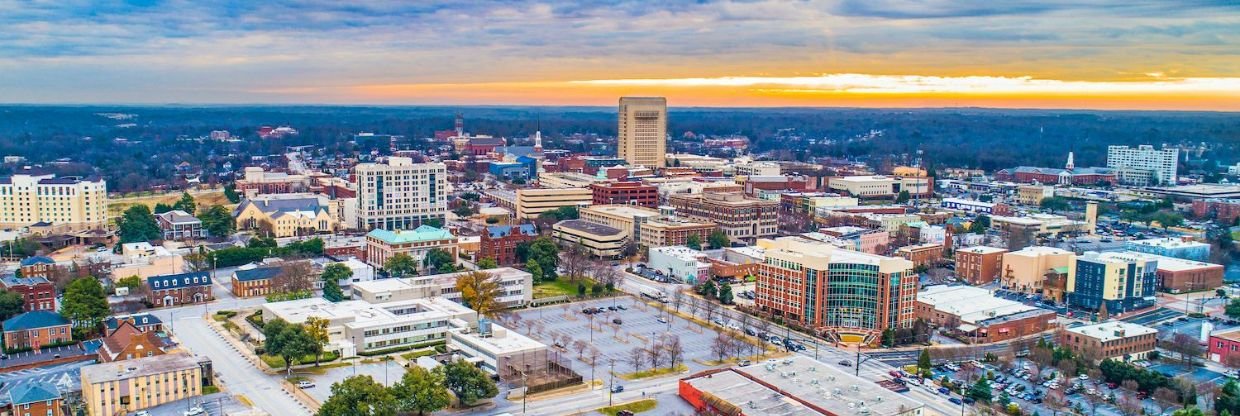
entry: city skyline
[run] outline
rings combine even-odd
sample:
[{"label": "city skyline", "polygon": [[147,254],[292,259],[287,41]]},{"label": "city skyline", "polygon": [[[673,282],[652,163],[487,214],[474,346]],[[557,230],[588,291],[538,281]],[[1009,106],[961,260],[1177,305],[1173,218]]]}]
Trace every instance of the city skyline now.
[{"label": "city skyline", "polygon": [[841,0],[794,2],[624,2],[620,4],[567,2],[373,3],[361,5],[303,2],[224,5],[139,0],[117,5],[7,4],[0,22],[12,30],[0,39],[0,101],[11,103],[279,104],[612,105],[619,96],[666,96],[670,106],[768,107],[773,106],[1069,108],[1240,111],[1239,40],[1232,29],[1240,24],[1237,5],[1224,1],[1154,2],[1097,2],[1021,1],[1004,3],[927,1],[917,3]]}]

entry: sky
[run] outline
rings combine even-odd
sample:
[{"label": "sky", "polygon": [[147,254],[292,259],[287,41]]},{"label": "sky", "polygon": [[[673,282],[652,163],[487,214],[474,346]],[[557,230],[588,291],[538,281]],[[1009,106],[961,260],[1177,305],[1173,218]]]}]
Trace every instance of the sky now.
[{"label": "sky", "polygon": [[159,1],[0,0],[0,103],[263,104],[613,105],[624,95],[666,95],[670,106],[726,106],[965,107],[1196,110],[1240,111],[1240,3],[1235,0],[959,0],[545,1],[335,1]]}]

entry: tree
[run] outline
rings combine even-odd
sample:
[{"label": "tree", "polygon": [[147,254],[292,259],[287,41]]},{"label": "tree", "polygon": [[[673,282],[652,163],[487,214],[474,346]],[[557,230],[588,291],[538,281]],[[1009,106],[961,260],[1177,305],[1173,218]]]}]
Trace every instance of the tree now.
[{"label": "tree", "polygon": [[726,305],[729,305],[733,303],[734,297],[731,285],[724,283],[719,285],[718,294],[718,298],[720,302]]},{"label": "tree", "polygon": [[701,238],[696,234],[690,234],[686,239],[685,245],[689,248],[696,250],[702,250],[701,242]]},{"label": "tree", "polygon": [[1231,300],[1225,307],[1225,314],[1229,317],[1237,319],[1240,319],[1240,298],[1236,298]]},{"label": "tree", "polygon": [[979,234],[985,233],[986,229],[990,227],[991,222],[989,216],[984,215],[980,215],[972,221],[969,228],[969,232]]},{"label": "tree", "polygon": [[928,349],[922,349],[918,359],[918,368],[924,370],[929,370],[932,366],[931,358]]},{"label": "tree", "polygon": [[349,377],[331,386],[331,396],[321,406],[316,415],[320,416],[396,416],[398,402],[392,391],[386,388],[367,375]]},{"label": "tree", "polygon": [[237,194],[234,182],[230,182],[224,185],[224,194],[226,198],[230,203],[235,204],[240,203],[240,198],[239,194]]},{"label": "tree", "polygon": [[441,273],[450,273],[455,272],[455,257],[449,252],[445,250],[437,248],[435,248],[428,251],[424,260],[424,267],[434,269]]},{"label": "tree", "polygon": [[586,272],[590,265],[590,252],[579,242],[569,243],[567,248],[561,251],[559,258],[563,269],[570,281],[575,281],[584,277]]},{"label": "tree", "polygon": [[1215,410],[1219,412],[1227,412],[1233,415],[1240,415],[1240,384],[1233,380],[1228,380],[1219,390],[1215,397]]},{"label": "tree", "polygon": [[194,215],[196,211],[196,202],[194,198],[187,192],[183,192],[181,197],[173,206],[174,209],[183,211],[191,215]]},{"label": "tree", "polygon": [[709,299],[716,298],[719,293],[718,288],[713,280],[708,280],[700,286],[699,293],[705,297]]},{"label": "tree", "polygon": [[727,358],[728,354],[731,349],[731,341],[727,335],[720,331],[712,341],[711,346],[711,354],[715,355],[718,362],[723,362],[725,358]]},{"label": "tree", "polygon": [[224,237],[232,234],[236,229],[235,219],[227,209],[219,205],[213,205],[205,210],[197,216],[201,222],[203,227],[209,235],[217,237]]},{"label": "tree", "polygon": [[683,361],[684,353],[684,348],[679,336],[674,334],[672,334],[667,336],[665,340],[661,345],[666,352],[668,359],[669,368],[676,368]]},{"label": "tree", "polygon": [[390,274],[396,277],[401,277],[406,275],[415,273],[417,269],[416,262],[408,254],[398,253],[388,258],[384,263],[383,268]]},{"label": "tree", "polygon": [[315,316],[309,316],[304,323],[305,332],[309,339],[313,341],[310,348],[316,357],[315,365],[318,366],[325,348],[329,342],[328,325],[329,323],[327,319],[322,318]]},{"label": "tree", "polygon": [[323,297],[332,302],[338,302],[344,300],[344,295],[339,283],[340,280],[350,279],[353,275],[353,271],[342,263],[334,263],[326,266],[323,271],[320,278],[323,282]]},{"label": "tree", "polygon": [[723,230],[715,229],[708,237],[708,242],[712,248],[724,248],[730,246],[730,240],[727,235]]},{"label": "tree", "polygon": [[276,319],[263,324],[264,348],[266,354],[278,356],[285,362],[286,370],[291,373],[291,368],[294,358],[298,358],[314,352],[313,344],[317,342],[308,335],[303,325],[290,324],[280,319]]},{"label": "tree", "polygon": [[1040,207],[1053,213],[1057,211],[1063,211],[1069,209],[1070,206],[1066,198],[1060,197],[1045,197],[1040,202]]},{"label": "tree", "polygon": [[895,203],[900,204],[907,203],[911,198],[911,194],[906,190],[901,190],[896,198]]},{"label": "tree", "polygon": [[587,292],[587,287],[584,282],[578,282],[577,287],[577,291],[578,297],[584,297]]},{"label": "tree", "polygon": [[485,270],[497,268],[498,266],[497,262],[491,258],[483,258],[476,263],[479,269]]},{"label": "tree", "polygon": [[148,207],[141,204],[131,206],[125,210],[118,222],[118,231],[121,243],[143,242],[161,239],[162,233],[153,215]]},{"label": "tree", "polygon": [[543,280],[553,280],[557,269],[559,258],[559,247],[551,239],[544,237],[535,238],[529,245],[528,250],[528,259],[536,261],[539,265],[543,275]]},{"label": "tree", "polygon": [[968,391],[968,397],[970,397],[977,401],[986,403],[990,402],[993,397],[991,387],[989,381],[984,377],[977,380]]},{"label": "tree", "polygon": [[124,287],[129,289],[131,293],[141,288],[142,288],[143,282],[139,276],[135,275],[130,275],[132,276],[125,277],[118,280],[116,284],[117,287]]},{"label": "tree", "polygon": [[391,388],[397,404],[397,409],[406,412],[414,412],[419,415],[440,410],[447,407],[451,402],[451,396],[448,389],[444,386],[445,378],[443,373],[436,371],[429,371],[418,365],[411,365],[403,376],[400,382]]},{"label": "tree", "polygon": [[0,290],[0,321],[6,320],[23,312],[24,300],[23,296],[19,293],[13,292],[6,290]]},{"label": "tree", "polygon": [[629,355],[627,360],[630,364],[635,372],[640,372],[644,361],[645,353],[643,348],[639,346],[636,346],[629,350]]},{"label": "tree", "polygon": [[276,294],[287,294],[304,292],[308,292],[313,289],[315,276],[313,267],[309,261],[295,261],[288,262],[280,266],[280,270],[271,280],[271,293]]},{"label": "tree", "polygon": [[176,208],[172,205],[160,202],[155,204],[153,211],[154,214],[161,214],[172,211]]},{"label": "tree", "polygon": [[498,388],[490,376],[474,365],[462,359],[451,362],[440,367],[436,371],[441,371],[444,376],[444,386],[454,393],[460,402],[466,405],[471,405],[479,400],[491,398],[498,394]]},{"label": "tree", "polygon": [[92,277],[85,277],[74,280],[68,284],[63,295],[61,314],[67,319],[73,322],[76,328],[83,328],[86,333],[92,333],[96,331],[100,323],[109,316],[111,312],[108,306],[105,292],[98,280]]},{"label": "tree", "polygon": [[526,271],[532,275],[532,280],[536,282],[541,280],[543,276],[543,272],[541,267],[537,261],[531,259],[526,262]]},{"label": "tree", "polygon": [[497,300],[503,294],[503,289],[499,278],[484,271],[474,271],[458,276],[456,283],[456,289],[460,292],[462,299],[466,305],[478,312],[479,316],[491,316],[502,307]]}]

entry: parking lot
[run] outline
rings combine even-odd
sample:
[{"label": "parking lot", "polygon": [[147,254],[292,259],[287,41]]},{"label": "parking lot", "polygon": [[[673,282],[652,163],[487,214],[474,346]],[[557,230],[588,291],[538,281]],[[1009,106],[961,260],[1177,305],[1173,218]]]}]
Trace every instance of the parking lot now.
[{"label": "parking lot", "polygon": [[[719,332],[649,306],[630,297],[618,297],[613,299],[603,299],[552,306],[513,312],[505,324],[546,344],[572,359],[573,370],[589,379],[591,372],[588,357],[592,348],[600,352],[596,360],[596,378],[601,378],[608,365],[614,360],[616,373],[627,373],[635,370],[629,361],[633,348],[646,348],[668,336],[678,336],[683,350],[683,362],[691,372],[707,368],[700,362],[716,359],[711,354],[711,346]],[[582,313],[586,308],[603,308],[604,312],[593,314]],[[641,369],[649,368],[649,363],[643,363]],[[617,310],[606,310],[614,305]]]}]

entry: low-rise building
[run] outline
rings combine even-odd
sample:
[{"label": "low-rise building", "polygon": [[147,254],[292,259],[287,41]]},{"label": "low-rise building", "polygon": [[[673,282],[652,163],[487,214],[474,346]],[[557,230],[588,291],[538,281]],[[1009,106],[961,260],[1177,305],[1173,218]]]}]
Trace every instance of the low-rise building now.
[{"label": "low-rise building", "polygon": [[7,350],[28,349],[37,350],[44,347],[68,344],[72,342],[72,323],[59,314],[49,311],[33,311],[16,315],[3,322],[4,346]]},{"label": "low-rise building", "polygon": [[1048,273],[1061,269],[1066,273],[1075,256],[1072,252],[1053,247],[1033,246],[1012,252],[1004,253],[1002,261],[1001,284],[1005,289],[1026,293],[1041,293]]},{"label": "low-rise building", "polygon": [[264,235],[278,238],[311,235],[321,233],[331,233],[339,229],[339,219],[334,217],[325,196],[281,194],[279,195],[265,195],[244,200],[233,212],[238,230],[254,230]]},{"label": "low-rise building", "polygon": [[544,188],[588,188],[593,184],[606,182],[606,179],[602,179],[594,175],[577,172],[556,172],[552,173],[543,173],[538,176],[539,185]]},{"label": "low-rise building", "polygon": [[553,225],[553,238],[564,244],[580,244],[592,257],[607,258],[618,258],[622,256],[624,247],[627,240],[627,233],[622,230],[608,226],[580,220],[564,220]]},{"label": "low-rise building", "polygon": [[955,198],[945,198],[941,201],[940,206],[945,209],[967,212],[986,214],[990,214],[994,212],[995,203]]},{"label": "low-rise building", "polygon": [[653,208],[657,207],[659,203],[658,187],[636,182],[615,182],[613,183],[597,183],[590,185],[593,196],[593,205],[607,205],[611,204],[628,205],[635,205]]},{"label": "low-rise building", "polygon": [[210,367],[198,358],[187,353],[180,353],[126,360],[123,364],[105,363],[87,366],[81,369],[82,400],[89,416],[109,416],[137,411],[201,395],[204,382],[203,367]]},{"label": "low-rise building", "polygon": [[1240,327],[1226,330],[1218,331],[1211,334],[1208,340],[1208,356],[1210,360],[1234,367],[1240,357]]},{"label": "low-rise building", "polygon": [[[351,290],[353,299],[366,301],[373,304],[437,297],[442,297],[455,301],[461,301],[461,295],[455,284],[459,277],[470,272],[464,272],[402,278],[395,278],[353,283]],[[502,292],[496,299],[497,303],[506,307],[518,307],[526,305],[533,300],[532,275],[527,272],[509,267],[482,270],[499,281]]]},{"label": "low-rise building", "polygon": [[366,236],[366,259],[367,263],[377,268],[382,268],[388,259],[397,254],[405,254],[413,258],[416,264],[422,264],[428,252],[434,249],[439,249],[450,253],[455,260],[458,254],[458,239],[446,230],[426,225],[422,225],[413,230],[398,230],[392,231],[381,229],[371,230]]},{"label": "low-rise building", "polygon": [[140,314],[122,315],[114,316],[107,318],[104,322],[107,335],[118,329],[122,323],[128,322],[140,331],[145,332],[163,332],[162,321],[154,315],[147,313],[138,313]]},{"label": "low-rise building", "polygon": [[8,404],[11,411],[7,414],[29,416],[63,416],[63,397],[58,387],[51,382],[35,379],[27,379],[15,382],[8,393]]},{"label": "low-rise building", "polygon": [[956,250],[955,255],[956,274],[960,279],[973,285],[982,285],[987,284],[999,278],[1002,270],[1002,263],[1003,257],[1007,250],[998,248],[982,246],[977,246]]},{"label": "low-rise building", "polygon": [[507,266],[517,263],[516,248],[519,244],[530,241],[538,236],[538,232],[533,224],[521,224],[517,225],[502,225],[486,227],[480,237],[480,249],[477,255],[478,260],[486,258],[493,259],[499,266]]},{"label": "low-rise building", "polygon": [[22,259],[19,263],[19,270],[23,277],[41,277],[50,279],[58,266],[52,258],[45,256],[32,256]]},{"label": "low-rise building", "polygon": [[[1214,199],[1196,199],[1192,201],[1191,209],[1195,217],[1213,219],[1223,224],[1233,224],[1240,215],[1240,199],[1230,199],[1216,198]],[[1240,167],[1238,163],[1233,169]]]},{"label": "low-rise building", "polygon": [[1155,350],[1157,342],[1157,330],[1137,324],[1120,321],[1110,321],[1101,323],[1066,329],[1060,337],[1061,345],[1065,346],[1074,351],[1079,351],[1096,360],[1110,359],[1122,359],[1126,361],[1145,359],[1150,352]]},{"label": "low-rise building", "polygon": [[165,307],[185,304],[206,302],[214,299],[212,289],[211,276],[209,272],[191,272],[168,275],[153,276],[146,279],[147,289],[149,293],[148,299],[155,307]]},{"label": "low-rise building", "polygon": [[774,237],[778,230],[779,201],[773,201],[750,198],[739,192],[705,192],[698,194],[677,194],[668,197],[668,204],[675,208],[677,214],[696,221],[714,223],[727,235],[730,241],[752,243],[761,238]]},{"label": "low-rise building", "polygon": [[915,309],[917,318],[922,319],[931,324],[955,331],[965,338],[977,343],[999,342],[1042,332],[1054,328],[1056,321],[1056,312],[996,297],[987,290],[981,288],[966,286],[939,286],[927,287],[918,293]]},{"label": "low-rise building", "polygon": [[155,215],[157,223],[163,234],[163,239],[168,240],[175,240],[198,239],[207,237],[207,233],[200,220],[194,216],[182,210],[174,210]]},{"label": "low-rise building", "polygon": [[515,209],[516,219],[520,220],[537,218],[542,213],[564,207],[579,207],[589,205],[593,202],[593,193],[590,188],[526,188],[516,190]]},{"label": "low-rise building", "polygon": [[477,331],[461,328],[448,332],[448,345],[450,350],[465,356],[485,371],[499,376],[501,381],[511,381],[523,371],[530,368],[541,368],[546,366],[547,354],[547,346],[537,341],[484,319],[480,319]]},{"label": "low-rise building", "polygon": [[234,271],[231,277],[232,284],[231,289],[234,296],[242,298],[264,296],[271,294],[272,280],[282,273],[283,269],[278,266],[270,266],[266,267],[240,268]]},{"label": "low-rise building", "polygon": [[914,267],[930,267],[942,260],[943,244],[918,244],[909,246],[901,247],[897,249],[895,255],[908,260],[914,264]]},{"label": "low-rise building", "polygon": [[933,179],[928,177],[874,176],[841,176],[828,178],[828,188],[835,192],[852,196],[863,199],[887,199],[894,198],[903,191],[907,191],[911,197],[929,197],[933,189]]},{"label": "low-rise building", "polygon": [[110,331],[109,335],[103,338],[102,344],[98,350],[99,362],[103,363],[163,355],[162,343],[155,331],[142,331],[128,321],[121,321],[116,329]]},{"label": "low-rise building", "polygon": [[279,319],[295,324],[303,324],[310,316],[328,320],[328,351],[339,351],[342,357],[352,357],[358,354],[426,344],[445,342],[449,332],[454,326],[451,321],[458,320],[462,322],[454,327],[465,326],[469,323],[477,322],[477,312],[444,298],[434,297],[372,304],[363,300],[353,300],[334,303],[320,297],[280,302],[262,304],[264,322]]},{"label": "low-rise building", "polygon": [[1017,200],[1021,205],[1039,206],[1042,200],[1054,196],[1054,186],[1038,185],[1034,185],[1022,185],[1017,188]]},{"label": "low-rise building", "polygon": [[1217,288],[1223,285],[1224,269],[1222,265],[1149,254],[1145,255],[1157,261],[1157,277],[1160,289],[1173,293]]},{"label": "low-rise building", "polygon": [[833,416],[848,415],[893,416],[922,416],[925,409],[924,404],[829,364],[797,354],[782,360],[772,360],[762,364],[702,371],[679,380],[679,396],[693,406],[697,414],[716,415],[741,415]]},{"label": "low-rise building", "polygon": [[711,275],[711,264],[705,253],[683,246],[669,246],[667,247],[657,247],[649,249],[648,268],[662,272],[666,276],[672,279],[692,284],[709,279]]},{"label": "low-rise building", "polygon": [[19,294],[23,300],[23,310],[28,312],[33,311],[56,311],[56,288],[46,277],[39,276],[33,277],[26,277],[6,276],[0,280],[0,285],[7,291]]},{"label": "low-rise building", "polygon": [[581,220],[612,227],[626,232],[630,241],[634,241],[641,247],[657,247],[686,244],[690,236],[696,235],[700,242],[706,242],[717,226],[712,223],[695,221],[675,215],[675,209],[664,205],[657,210],[639,206],[627,205],[595,205],[582,208],[579,212]]},{"label": "low-rise building", "polygon": [[1194,241],[1190,237],[1176,238],[1168,237],[1142,240],[1131,240],[1124,243],[1125,250],[1202,262],[1208,260],[1210,253],[1210,244]]}]

